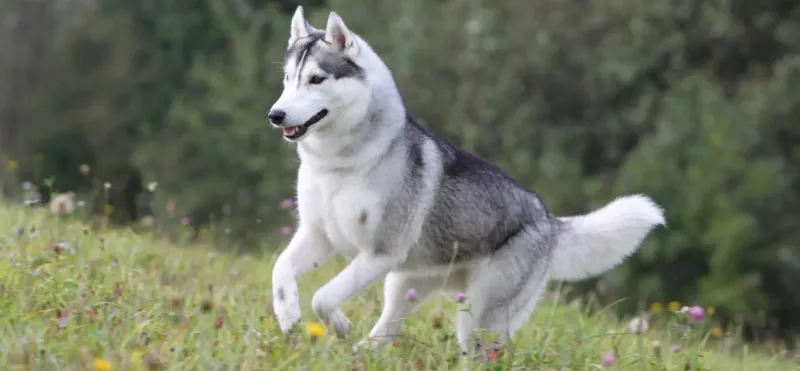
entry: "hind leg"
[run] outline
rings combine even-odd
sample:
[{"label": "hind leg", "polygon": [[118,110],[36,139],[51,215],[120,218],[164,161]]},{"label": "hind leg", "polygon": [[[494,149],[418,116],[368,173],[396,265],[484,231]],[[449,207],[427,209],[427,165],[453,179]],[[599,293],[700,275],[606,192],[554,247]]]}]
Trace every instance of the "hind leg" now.
[{"label": "hind leg", "polygon": [[548,261],[544,244],[537,245],[527,234],[511,241],[485,262],[474,267],[469,277],[467,293],[471,299],[459,311],[457,318],[458,325],[457,336],[463,352],[467,354],[477,352],[482,355],[483,351],[502,346],[509,342],[515,333],[527,322],[547,283],[547,273]]},{"label": "hind leg", "polygon": [[[405,317],[420,307],[430,295],[440,291],[450,291],[463,289],[463,281],[459,271],[455,271],[448,279],[443,275],[415,275],[407,273],[393,272],[387,275],[384,284],[384,306],[380,317],[369,334],[369,338],[356,345],[355,351],[366,346],[376,347],[386,344],[399,335]],[[411,289],[415,291],[416,296],[415,300],[409,301],[405,294]]]},{"label": "hind leg", "polygon": [[[476,316],[477,322],[473,330],[478,330],[477,339],[473,340],[477,346],[473,349],[491,350],[500,348],[510,342],[515,333],[526,324],[539,300],[546,285],[546,278],[543,274],[530,280],[516,298],[504,303],[500,303],[485,306],[483,312]],[[479,334],[482,330],[485,334]]]},{"label": "hind leg", "polygon": [[[368,346],[376,347],[386,344],[398,336],[406,316],[417,308],[435,291],[439,288],[434,281],[426,277],[414,277],[403,273],[393,272],[387,275],[384,284],[384,303],[380,317],[369,334],[368,339],[362,341],[357,344],[355,350]],[[413,300],[406,299],[406,294],[413,289],[416,295]]]}]

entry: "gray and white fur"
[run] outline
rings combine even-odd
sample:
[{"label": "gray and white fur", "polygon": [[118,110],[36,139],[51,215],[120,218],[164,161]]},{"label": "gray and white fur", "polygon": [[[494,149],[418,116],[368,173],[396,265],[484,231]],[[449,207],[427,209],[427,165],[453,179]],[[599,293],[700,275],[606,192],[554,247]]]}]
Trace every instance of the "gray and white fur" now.
[{"label": "gray and white fur", "polygon": [[[273,307],[282,331],[288,332],[302,316],[296,279],[339,253],[350,260],[349,265],[314,294],[311,307],[320,320],[341,336],[350,332],[351,321],[338,309],[345,301],[384,277],[384,308],[368,339],[358,345],[382,345],[398,334],[404,318],[431,294],[463,292],[469,298],[457,315],[457,337],[465,354],[488,347],[476,330],[481,329],[497,335],[495,347],[504,344],[526,323],[548,280],[578,280],[608,272],[635,251],[652,228],[665,223],[662,209],[644,194],[621,197],[585,216],[553,217],[537,194],[525,188],[496,166],[465,151],[418,125],[407,113],[391,72],[366,42],[350,30],[336,13],[330,13],[325,31],[315,29],[306,22],[301,6],[294,15],[284,63],[284,91],[267,115],[288,141],[296,142],[300,161],[297,179],[299,225],[287,248],[281,253],[273,269]],[[410,288],[416,290],[417,300],[412,303],[403,297]]]}]

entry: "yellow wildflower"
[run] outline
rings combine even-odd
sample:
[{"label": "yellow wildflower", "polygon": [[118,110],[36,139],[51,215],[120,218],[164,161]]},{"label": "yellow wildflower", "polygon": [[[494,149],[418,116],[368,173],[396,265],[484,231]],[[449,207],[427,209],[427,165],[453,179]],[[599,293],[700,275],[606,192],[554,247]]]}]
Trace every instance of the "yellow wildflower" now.
[{"label": "yellow wildflower", "polygon": [[723,333],[723,331],[721,328],[717,327],[713,328],[712,327],[711,334],[712,336],[717,337],[722,337]]},{"label": "yellow wildflower", "polygon": [[13,170],[18,168],[18,162],[15,160],[7,160],[7,167],[9,170]]},{"label": "yellow wildflower", "polygon": [[307,330],[309,334],[315,337],[321,337],[325,335],[327,330],[325,328],[322,324],[314,322],[316,323],[312,323],[307,326]]},{"label": "yellow wildflower", "polygon": [[103,359],[96,359],[94,363],[95,369],[97,371],[109,371],[113,369],[112,364],[110,361]]},{"label": "yellow wildflower", "polygon": [[663,309],[663,307],[661,303],[659,302],[653,302],[652,304],[651,302],[649,309],[651,313],[658,313],[662,311]]},{"label": "yellow wildflower", "polygon": [[716,308],[713,306],[709,306],[707,309],[707,313],[710,315],[712,315],[716,312]]},{"label": "yellow wildflower", "polygon": [[672,301],[668,303],[668,309],[671,311],[676,311],[680,310],[681,306],[680,302],[678,301]]}]

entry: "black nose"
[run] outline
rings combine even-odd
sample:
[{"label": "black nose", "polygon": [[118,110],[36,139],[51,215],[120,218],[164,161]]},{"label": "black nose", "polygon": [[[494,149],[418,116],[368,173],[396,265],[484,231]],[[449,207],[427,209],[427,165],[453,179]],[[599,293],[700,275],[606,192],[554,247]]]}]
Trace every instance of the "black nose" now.
[{"label": "black nose", "polygon": [[286,116],[286,112],[282,110],[276,109],[275,109],[268,111],[267,116],[272,123],[276,125],[280,125],[284,120]]}]

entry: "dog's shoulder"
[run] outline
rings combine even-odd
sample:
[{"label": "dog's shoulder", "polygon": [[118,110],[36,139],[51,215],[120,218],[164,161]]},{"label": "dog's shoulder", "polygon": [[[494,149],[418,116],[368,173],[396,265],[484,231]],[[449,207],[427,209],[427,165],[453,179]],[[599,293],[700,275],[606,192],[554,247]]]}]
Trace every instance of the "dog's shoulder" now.
[{"label": "dog's shoulder", "polygon": [[407,124],[415,137],[426,137],[434,142],[440,153],[442,164],[443,176],[450,178],[459,178],[476,176],[487,177],[495,177],[514,182],[514,179],[498,166],[483,158],[462,148],[434,132],[425,128],[419,124],[409,115],[407,118]]}]

